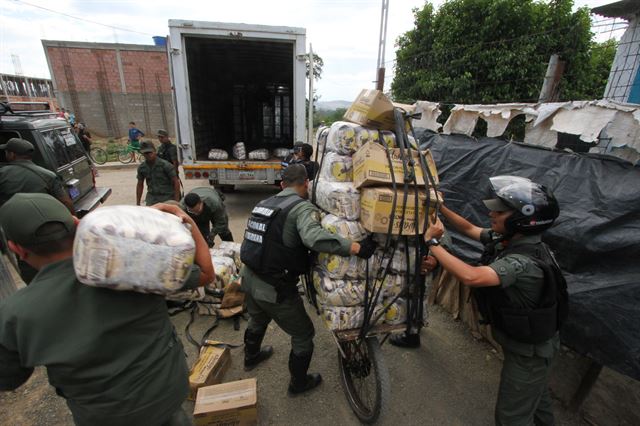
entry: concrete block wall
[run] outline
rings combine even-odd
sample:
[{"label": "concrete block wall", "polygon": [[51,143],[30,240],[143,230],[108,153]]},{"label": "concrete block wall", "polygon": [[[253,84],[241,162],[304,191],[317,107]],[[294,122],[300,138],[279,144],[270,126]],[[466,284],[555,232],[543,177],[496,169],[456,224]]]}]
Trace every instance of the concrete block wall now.
[{"label": "concrete block wall", "polygon": [[74,112],[79,121],[83,121],[94,134],[105,137],[118,137],[127,136],[129,121],[135,121],[138,128],[153,138],[157,129],[165,127],[172,137],[174,133],[174,117],[167,57],[165,48],[151,45],[138,45],[103,43],[90,43],[42,40],[53,81],[55,94],[62,106]]}]

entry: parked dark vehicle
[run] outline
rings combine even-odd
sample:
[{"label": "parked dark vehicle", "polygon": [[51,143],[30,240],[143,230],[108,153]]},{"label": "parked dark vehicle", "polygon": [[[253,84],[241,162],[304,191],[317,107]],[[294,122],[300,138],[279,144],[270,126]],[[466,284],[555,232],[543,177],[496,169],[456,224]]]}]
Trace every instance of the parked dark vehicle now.
[{"label": "parked dark vehicle", "polygon": [[[11,138],[18,137],[31,142],[35,148],[33,162],[54,172],[60,177],[73,203],[77,216],[81,217],[96,208],[110,196],[112,188],[98,188],[95,184],[96,170],[84,148],[66,120],[57,118],[55,112],[50,111],[47,103],[0,103],[0,144],[4,144]],[[4,151],[0,151],[0,167],[7,164],[4,155]]]}]

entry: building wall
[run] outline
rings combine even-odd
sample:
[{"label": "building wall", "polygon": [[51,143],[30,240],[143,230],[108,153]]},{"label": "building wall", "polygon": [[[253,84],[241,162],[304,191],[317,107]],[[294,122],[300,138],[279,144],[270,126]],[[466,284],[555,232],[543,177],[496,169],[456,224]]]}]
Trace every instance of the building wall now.
[{"label": "building wall", "polygon": [[78,120],[84,122],[92,132],[100,136],[111,137],[127,136],[128,124],[131,120],[149,137],[153,138],[157,129],[164,128],[174,136],[174,117],[167,57],[165,47],[146,45],[137,45],[102,43],[87,43],[43,40],[43,44],[54,84],[54,91],[62,106],[74,112]]},{"label": "building wall", "polygon": [[640,65],[640,16],[637,15],[629,21],[629,26],[621,39],[617,50],[604,94],[604,98],[622,102],[628,102]]}]

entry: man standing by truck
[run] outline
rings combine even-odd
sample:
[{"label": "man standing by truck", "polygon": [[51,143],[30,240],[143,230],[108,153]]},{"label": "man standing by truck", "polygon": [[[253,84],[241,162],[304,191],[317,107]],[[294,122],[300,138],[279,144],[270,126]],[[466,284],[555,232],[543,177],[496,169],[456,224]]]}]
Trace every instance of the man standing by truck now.
[{"label": "man standing by truck", "polygon": [[[173,426],[191,425],[189,416],[180,408],[189,391],[188,370],[182,345],[169,318],[163,296],[87,286],[76,279],[73,263],[73,243],[78,221],[54,198],[45,194],[17,194],[0,209],[0,224],[6,231],[10,249],[40,272],[32,283],[0,302],[0,391],[15,390],[28,380],[37,366],[46,366],[49,381],[59,395],[66,399],[76,425],[85,426],[163,425]],[[195,288],[213,280],[214,272],[207,246],[192,220],[176,207],[159,204],[158,209],[175,215],[191,225],[196,248],[194,265],[184,288]]]},{"label": "man standing by truck", "polygon": [[169,200],[179,201],[180,197],[180,185],[173,165],[158,157],[153,143],[149,141],[144,141],[141,145],[140,151],[146,160],[138,166],[137,177],[138,180],[136,190],[136,204],[140,206],[145,180],[147,184],[146,205],[151,205]]},{"label": "man standing by truck", "polygon": [[157,132],[158,139],[161,143],[157,153],[160,158],[170,163],[174,166],[177,176],[178,174],[178,167],[179,167],[177,151],[177,147],[170,141],[168,132],[163,129],[159,129]]},{"label": "man standing by truck", "polygon": [[196,187],[185,196],[181,203],[188,214],[194,220],[205,239],[208,243],[209,247],[213,247],[215,236],[219,235],[222,241],[233,241],[233,237],[228,224],[228,217],[224,203],[217,191],[210,187]]},{"label": "man standing by truck", "polygon": [[322,381],[320,374],[307,374],[314,348],[313,339],[315,331],[297,289],[299,275],[309,272],[309,250],[347,256],[356,255],[363,258],[370,258],[376,247],[372,240],[368,239],[360,243],[350,241],[321,228],[319,211],[307,200],[309,183],[305,167],[300,164],[292,164],[282,172],[282,192],[261,202],[254,208],[248,222],[241,250],[241,259],[245,265],[242,270],[242,288],[246,295],[246,305],[250,318],[244,337],[245,349],[245,370],[250,370],[271,356],[273,351],[271,346],[260,347],[269,323],[273,320],[290,336],[292,346],[288,362],[291,378],[288,390],[290,394],[299,394],[317,387]]}]

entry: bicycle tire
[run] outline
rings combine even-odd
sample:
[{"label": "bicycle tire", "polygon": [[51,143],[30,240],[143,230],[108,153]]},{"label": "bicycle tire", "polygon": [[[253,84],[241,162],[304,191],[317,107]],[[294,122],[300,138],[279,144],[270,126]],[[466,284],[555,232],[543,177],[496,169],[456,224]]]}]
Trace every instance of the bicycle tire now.
[{"label": "bicycle tire", "polygon": [[131,151],[127,150],[128,149],[124,149],[118,152],[118,159],[121,163],[126,164],[130,163],[132,160],[131,155]]},{"label": "bicycle tire", "polygon": [[108,159],[108,155],[106,151],[104,149],[100,148],[92,148],[89,153],[91,158],[96,164],[102,165],[106,163]]},{"label": "bicycle tire", "polygon": [[[368,424],[376,422],[383,414],[388,404],[390,392],[390,382],[388,370],[385,363],[377,337],[367,337],[364,343],[358,340],[339,343],[349,359],[344,358],[338,349],[340,377],[344,392],[351,407],[355,414],[361,422]],[[358,385],[358,375],[362,375],[366,378],[373,378],[375,382],[374,396],[373,401],[363,401],[362,390],[362,384]],[[352,355],[352,351],[358,346],[366,350],[364,354],[364,359],[358,360],[356,356]]]}]

